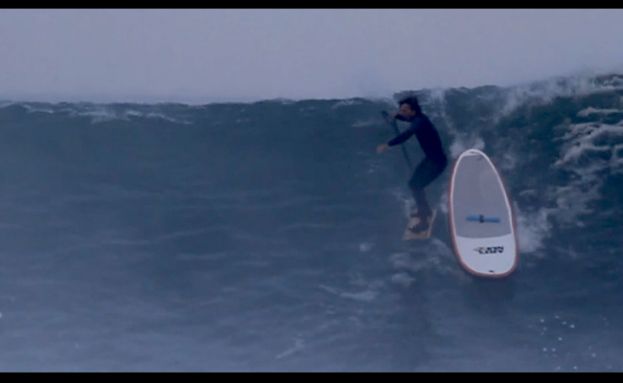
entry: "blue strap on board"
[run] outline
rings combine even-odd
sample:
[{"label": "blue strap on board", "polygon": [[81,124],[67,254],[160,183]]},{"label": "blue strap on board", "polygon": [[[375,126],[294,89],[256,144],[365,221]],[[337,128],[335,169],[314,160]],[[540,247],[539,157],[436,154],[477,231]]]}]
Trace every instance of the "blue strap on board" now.
[{"label": "blue strap on board", "polygon": [[479,215],[468,215],[466,218],[467,221],[485,223],[485,222],[490,223],[500,223],[500,220],[501,221],[499,217],[485,217],[485,216],[481,214]]}]

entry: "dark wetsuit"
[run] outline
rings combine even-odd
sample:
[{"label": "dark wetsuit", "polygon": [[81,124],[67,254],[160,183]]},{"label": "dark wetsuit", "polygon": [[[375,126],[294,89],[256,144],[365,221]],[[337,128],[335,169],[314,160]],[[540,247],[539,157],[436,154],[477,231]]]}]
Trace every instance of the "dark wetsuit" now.
[{"label": "dark wetsuit", "polygon": [[425,154],[425,158],[418,164],[409,182],[409,186],[413,192],[419,209],[425,214],[430,213],[430,209],[424,198],[419,195],[423,189],[441,174],[447,166],[447,158],[444,152],[440,137],[436,129],[426,115],[419,113],[410,121],[399,115],[395,118],[412,123],[410,127],[387,143],[388,146],[394,146],[402,143],[409,139],[412,135],[416,136],[422,149]]}]

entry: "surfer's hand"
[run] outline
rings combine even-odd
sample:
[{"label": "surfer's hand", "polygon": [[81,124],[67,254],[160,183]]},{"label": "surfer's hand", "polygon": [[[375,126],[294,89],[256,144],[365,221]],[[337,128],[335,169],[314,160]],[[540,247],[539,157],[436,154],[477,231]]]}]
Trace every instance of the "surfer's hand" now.
[{"label": "surfer's hand", "polygon": [[379,145],[378,145],[376,150],[378,154],[380,154],[382,153],[390,147],[386,144],[384,143]]}]

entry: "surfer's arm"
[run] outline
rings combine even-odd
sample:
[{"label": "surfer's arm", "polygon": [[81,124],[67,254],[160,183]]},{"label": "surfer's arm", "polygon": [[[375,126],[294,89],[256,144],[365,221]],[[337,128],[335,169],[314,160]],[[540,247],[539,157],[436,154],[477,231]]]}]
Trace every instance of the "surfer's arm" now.
[{"label": "surfer's arm", "polygon": [[400,144],[404,142],[408,139],[415,133],[415,129],[411,126],[410,128],[404,131],[400,134],[392,139],[388,142],[387,143],[388,146],[394,146]]}]

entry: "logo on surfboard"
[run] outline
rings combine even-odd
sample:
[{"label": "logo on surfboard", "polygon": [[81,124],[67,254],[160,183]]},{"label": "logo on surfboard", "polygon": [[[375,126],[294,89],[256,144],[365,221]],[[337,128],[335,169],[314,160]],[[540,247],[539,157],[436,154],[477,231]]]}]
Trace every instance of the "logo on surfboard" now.
[{"label": "logo on surfboard", "polygon": [[474,251],[478,252],[480,254],[495,254],[500,253],[500,254],[504,252],[504,247],[502,246],[493,246],[489,247],[480,247],[474,248]]}]

